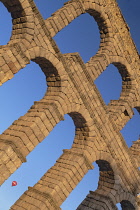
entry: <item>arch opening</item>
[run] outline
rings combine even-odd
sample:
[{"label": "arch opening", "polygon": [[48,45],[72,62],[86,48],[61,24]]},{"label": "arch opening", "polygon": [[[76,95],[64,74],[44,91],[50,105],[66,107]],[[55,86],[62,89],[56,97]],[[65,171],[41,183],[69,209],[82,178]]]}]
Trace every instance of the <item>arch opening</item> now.
[{"label": "arch opening", "polygon": [[44,74],[45,74],[47,82],[48,90],[49,92],[50,87],[53,88],[53,87],[57,87],[59,89],[60,86],[61,88],[61,79],[59,75],[57,70],[50,61],[45,59],[46,58],[41,57],[37,57],[34,59],[31,60],[35,62],[40,66],[40,67]]},{"label": "arch opening", "polygon": [[128,146],[129,147],[131,147],[132,146],[134,142],[138,140],[140,136],[140,117],[139,113],[135,107],[133,110],[134,114],[133,116],[127,123],[121,131],[122,134],[124,138],[125,139]]},{"label": "arch opening", "polygon": [[118,209],[119,210],[135,210],[135,207],[131,204],[132,203],[127,200],[122,200],[121,202],[116,204],[116,205]]},{"label": "arch opening", "polygon": [[1,102],[0,117],[1,115],[0,122],[1,120],[0,133],[1,133],[8,127],[12,124],[13,121],[26,113],[32,105],[33,105],[34,101],[38,101],[43,98],[44,94],[46,93],[47,87],[46,78],[39,66],[39,65],[33,62],[29,63],[24,69],[20,70],[13,78],[5,83],[0,87]]},{"label": "arch opening", "polygon": [[0,45],[6,45],[10,40],[10,39],[12,32],[12,20],[11,15],[8,11],[6,7],[4,6],[2,2],[0,2],[0,15],[1,13],[0,24],[1,29],[0,32]]},{"label": "arch opening", "polygon": [[124,200],[120,202],[121,204],[122,210],[135,210],[135,207],[131,204],[132,203],[127,200]]},{"label": "arch opening", "polygon": [[[41,143],[37,145],[33,151],[27,156],[27,162],[22,164],[20,168],[13,174],[12,174],[6,182],[2,185],[0,190],[0,194],[2,201],[1,205],[3,208],[3,210],[8,210],[10,206],[14,204],[14,203],[28,188],[28,186],[33,186],[46,172],[49,169],[54,165],[56,161],[62,153],[63,149],[65,148],[70,149],[73,142],[74,137],[75,133],[75,127],[73,121],[70,116],[67,114],[63,117],[65,117],[65,121],[60,121],[50,133]],[[11,188],[11,184],[13,180],[17,180],[18,184],[15,188]],[[6,201],[8,198],[9,202],[7,204]]]},{"label": "arch opening", "polygon": [[[91,208],[96,209],[98,205],[98,209],[104,208],[105,209],[114,209],[114,205],[110,197],[109,198],[109,194],[113,188],[114,182],[115,182],[114,177],[114,173],[108,161],[102,160],[97,160],[96,163],[98,166],[100,173],[98,173],[99,180],[97,188],[96,187],[95,191],[90,191],[88,195],[87,194],[85,198],[78,207],[77,210],[79,209],[93,207]],[[90,190],[93,190],[91,187],[90,188]],[[94,169],[93,172],[94,174]],[[95,172],[97,173],[96,170]],[[88,181],[89,183],[89,180]]]},{"label": "arch opening", "polygon": [[[98,182],[98,187],[97,191],[99,191],[100,192],[101,190],[101,193],[106,190],[107,195],[109,192],[109,188],[111,191],[111,188],[113,188],[115,182],[114,177],[114,173],[109,163],[110,162],[108,162],[104,160],[97,160],[96,163],[98,164],[100,172],[99,183]],[[105,191],[104,194],[105,196]]]},{"label": "arch opening", "polygon": [[98,50],[100,42],[99,30],[96,21],[94,21],[93,17],[87,13],[81,15],[74,20],[67,26],[58,33],[54,38],[60,49],[60,50],[63,54],[65,53],[69,53],[78,52],[81,56],[84,61],[85,62],[86,62],[94,55],[95,55]]},{"label": "arch opening", "polygon": [[114,65],[110,64],[102,74],[94,81],[105,103],[107,104],[111,101],[109,100],[115,100],[119,99],[120,95],[121,95],[122,87],[122,79],[118,71],[118,70]]}]

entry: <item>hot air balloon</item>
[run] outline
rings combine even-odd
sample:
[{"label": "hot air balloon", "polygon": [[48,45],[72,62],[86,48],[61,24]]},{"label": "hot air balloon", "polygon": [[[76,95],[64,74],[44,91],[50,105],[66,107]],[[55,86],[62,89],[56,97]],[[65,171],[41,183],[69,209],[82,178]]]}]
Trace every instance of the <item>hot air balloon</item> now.
[{"label": "hot air balloon", "polygon": [[17,184],[16,180],[15,182],[14,180],[12,183],[12,186],[16,186]]}]

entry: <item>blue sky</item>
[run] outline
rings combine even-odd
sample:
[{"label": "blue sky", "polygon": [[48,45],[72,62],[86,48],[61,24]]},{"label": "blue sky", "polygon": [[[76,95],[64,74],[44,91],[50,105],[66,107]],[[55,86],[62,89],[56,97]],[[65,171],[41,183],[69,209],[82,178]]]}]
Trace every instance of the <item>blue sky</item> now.
[{"label": "blue sky", "polygon": [[[8,210],[13,203],[20,197],[29,186],[33,186],[54,163],[62,153],[62,150],[71,148],[75,133],[75,128],[72,120],[68,115],[64,115],[65,120],[61,122],[57,125],[46,139],[34,149],[32,153],[27,156],[27,163],[23,163],[21,167],[0,187],[0,210]],[[15,75],[13,79],[7,82],[0,87],[0,133],[10,126],[12,122],[25,114],[32,105],[34,101],[37,101],[41,99],[45,93],[47,88],[45,77],[39,66],[36,63],[32,62]],[[98,27],[94,19],[89,14],[84,14],[79,17],[59,33],[54,38],[62,53],[79,52],[84,61],[87,62],[91,56],[95,55],[98,50],[100,40]],[[94,170],[90,170],[87,174],[67,199],[61,207],[64,210],[75,210],[91,189],[92,191],[96,190],[99,177],[99,170],[97,164],[94,163]],[[110,64],[107,68],[95,82],[106,104],[108,104],[111,99],[118,99],[121,91],[121,78],[116,67]],[[130,28],[130,31],[135,42],[138,50],[140,53],[140,29],[139,25],[140,15],[139,11],[140,7],[140,1],[136,0],[118,0],[119,5]],[[6,45],[10,38],[12,24],[10,15],[0,1],[0,45]],[[132,141],[137,140],[140,133],[140,118],[137,111],[134,109],[135,116],[130,120],[122,131],[122,133],[129,147],[132,145]],[[58,9],[63,6],[64,0],[34,0],[41,13],[44,18],[45,19]],[[15,180],[19,183],[16,187],[11,187],[11,183]]]}]

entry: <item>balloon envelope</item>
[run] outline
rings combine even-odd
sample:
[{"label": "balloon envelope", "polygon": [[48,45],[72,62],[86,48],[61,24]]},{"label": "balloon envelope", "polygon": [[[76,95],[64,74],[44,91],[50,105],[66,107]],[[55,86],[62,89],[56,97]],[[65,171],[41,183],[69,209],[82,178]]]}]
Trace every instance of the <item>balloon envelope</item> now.
[{"label": "balloon envelope", "polygon": [[17,184],[16,180],[15,182],[14,180],[12,183],[12,186],[16,186]]}]

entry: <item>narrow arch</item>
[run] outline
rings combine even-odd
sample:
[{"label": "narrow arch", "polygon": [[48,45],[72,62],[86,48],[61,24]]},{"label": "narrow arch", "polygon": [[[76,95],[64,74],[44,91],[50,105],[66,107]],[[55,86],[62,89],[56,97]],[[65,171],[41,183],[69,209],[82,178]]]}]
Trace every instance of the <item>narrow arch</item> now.
[{"label": "narrow arch", "polygon": [[100,173],[99,179],[98,186],[97,190],[93,191],[90,191],[90,192],[78,207],[77,210],[79,209],[87,208],[92,210],[93,209],[118,209],[115,207],[114,200],[113,202],[110,195],[111,191],[114,187],[115,182],[114,173],[111,166],[108,161],[104,160],[97,160],[96,163],[97,163],[99,167]]},{"label": "narrow arch", "polygon": [[[51,21],[53,29],[51,32],[52,37],[56,35],[56,34],[70,23],[76,18],[80,15],[87,12],[88,13],[95,18],[102,32],[108,33],[110,29],[110,27],[108,27],[109,22],[107,22],[108,18],[104,11],[104,9],[103,5],[100,5],[95,2],[90,2],[89,1],[87,5],[85,0],[82,4],[81,1],[73,1],[65,3],[61,10],[58,10],[54,13],[53,13],[52,17],[49,18],[45,20],[47,28],[48,26],[49,28]],[[59,24],[56,29],[56,19]],[[70,16],[68,11],[72,11],[71,15]],[[60,24],[60,22],[63,22],[63,24]],[[54,29],[55,27],[55,31]]]},{"label": "narrow arch", "polygon": [[123,200],[119,203],[121,203],[122,210],[135,210],[135,208],[131,202],[127,200]]},{"label": "narrow arch", "polygon": [[117,202],[116,206],[117,206],[119,210],[123,209],[121,210],[129,210],[133,209],[131,210],[139,209],[139,203],[137,198],[139,197],[136,197],[132,194],[129,192],[123,192],[119,194],[118,194],[117,198]]},{"label": "narrow arch", "polygon": [[[104,12],[104,8],[103,5],[100,5],[95,2],[88,2],[88,5],[86,1],[85,0],[82,4],[81,1],[72,1],[67,3],[62,7],[62,8],[54,13],[52,14],[54,15],[46,20],[45,21],[46,25],[48,29],[51,28],[51,36],[53,37],[60,31],[64,28],[76,18],[82,14],[84,13],[88,13],[96,20],[100,31],[101,37],[101,44],[98,52],[98,54],[101,48],[103,49],[102,52],[106,50],[105,46],[109,45],[106,43],[110,42],[110,35],[111,31],[110,22],[106,12]],[[72,11],[70,15],[69,16],[69,11]],[[92,60],[91,59],[90,64],[92,64]]]},{"label": "narrow arch", "polygon": [[[14,17],[14,16],[15,10],[16,12],[19,8],[19,12],[18,11],[17,16],[16,15],[15,13],[15,15],[16,17],[19,17],[21,16],[20,12],[24,11],[23,10],[23,8],[21,2],[18,0],[12,1],[14,2],[9,2],[8,0],[4,1],[6,0],[1,0],[10,13],[12,13],[12,17]],[[18,9],[15,7],[18,6]]]},{"label": "narrow arch", "polygon": [[[1,107],[0,111],[1,121],[0,133],[1,133],[8,127],[12,124],[14,120],[25,114],[33,104],[35,100],[40,101],[38,100],[42,99],[45,94],[47,90],[47,85],[45,76],[37,64],[33,62],[32,62],[23,69],[17,73],[13,79],[8,81],[5,83],[0,87],[1,101]],[[32,84],[31,82],[32,79]]]},{"label": "narrow arch", "polygon": [[100,171],[100,176],[98,185],[98,189],[96,190],[104,192],[102,191],[105,191],[107,195],[108,193],[109,195],[109,188],[110,190],[113,189],[115,182],[114,173],[112,168],[110,164],[108,164],[110,163],[104,160],[97,160],[96,163],[98,164]]},{"label": "narrow arch", "polygon": [[[29,57],[29,60],[36,62],[40,67],[44,73],[45,74],[48,85],[48,87],[55,87],[55,90],[57,87],[59,92],[60,90],[61,84],[61,80],[65,81],[63,82],[67,81],[67,78],[66,73],[64,68],[63,63],[60,58],[59,55],[56,55],[51,52],[47,50],[42,47],[38,47],[38,46],[30,49],[26,56]],[[66,85],[62,85],[64,86]]]},{"label": "narrow arch", "polygon": [[57,91],[60,91],[61,83],[61,79],[57,69],[56,68],[50,61],[43,57],[37,57],[34,59],[31,60],[35,62],[38,64],[39,64],[40,67],[44,73],[46,77],[48,88],[49,93],[50,91],[50,87],[53,88],[53,87],[56,88],[56,86],[59,90]]},{"label": "narrow arch", "polygon": [[139,203],[137,198],[139,198],[135,196],[129,192],[128,191],[124,191],[124,192],[119,193],[116,197],[117,204],[116,205],[118,208],[119,210],[123,209],[121,210],[129,210],[133,209],[131,210],[139,209]]},{"label": "narrow arch", "polygon": [[127,69],[126,65],[123,64],[119,62],[113,62],[112,64],[117,67],[120,74],[122,78],[122,90],[120,98],[120,100],[125,100],[126,96],[128,100],[129,95],[133,88],[133,77],[130,73],[129,71],[131,70]]},{"label": "narrow arch", "polygon": [[[9,156],[7,161],[11,162],[12,164],[9,164],[7,169],[8,173],[7,174],[3,174],[1,180],[2,184],[4,180],[8,178],[10,174],[14,172],[21,164],[21,163],[26,161],[26,156],[34,149],[36,145],[44,139],[57,123],[61,120],[63,120],[63,109],[59,110],[58,106],[54,99],[56,96],[54,93],[54,89],[55,88],[58,90],[57,95],[58,95],[60,83],[60,77],[55,83],[54,78],[58,77],[57,71],[55,67],[53,68],[51,62],[42,60],[44,63],[44,66],[42,62],[41,68],[42,66],[44,73],[48,76],[52,77],[50,81],[49,82],[49,93],[53,92],[50,96],[51,100],[45,98],[46,96],[48,97],[47,93],[42,99],[34,104],[28,111],[25,115],[21,117],[17,120],[6,130],[1,134],[0,141],[2,145],[1,147],[1,151],[2,153],[4,149],[5,154],[8,148],[12,148],[11,150],[15,155],[18,161],[18,164],[13,165],[14,160],[12,160]],[[0,167],[5,167],[3,165],[5,165],[5,161],[3,161],[3,163]],[[46,65],[48,65],[48,72],[46,72]],[[40,60],[39,60],[35,61],[40,64]],[[53,102],[52,104],[52,98],[51,97],[53,97]],[[4,146],[6,143],[7,147]],[[52,75],[51,74],[52,71]]]},{"label": "narrow arch", "polygon": [[83,132],[84,136],[83,134],[84,138],[85,136],[84,140],[86,140],[86,137],[89,136],[88,134],[89,130],[89,129],[87,125],[86,119],[82,116],[83,115],[78,112],[72,112],[68,114],[72,117],[72,118],[74,122],[76,129],[76,136],[80,136],[80,132],[81,132],[81,136]]},{"label": "narrow arch", "polygon": [[[12,35],[10,40],[12,44],[17,42],[17,39],[19,42],[19,39],[24,39],[24,44],[25,42],[25,40],[28,41],[26,40],[31,41],[32,39],[32,37],[34,28],[34,24],[33,13],[32,9],[35,8],[35,4],[34,3],[27,0],[24,0],[27,2],[22,2],[19,0],[11,1],[13,2],[6,0],[2,0],[3,3],[9,12],[11,13],[13,26],[12,29]],[[30,24],[30,35],[28,35],[28,39],[27,37],[26,29],[27,29],[28,21]],[[32,18],[32,22],[31,20]]]},{"label": "narrow arch", "polygon": [[57,34],[54,38],[57,44],[60,49],[61,53],[69,53],[78,52],[84,61],[85,62],[87,62],[98,50],[100,44],[100,40],[99,31],[97,25],[92,16],[91,16],[87,13],[81,15],[74,20],[67,26]]},{"label": "narrow arch", "polygon": [[[90,162],[91,162],[92,155],[90,154],[92,146],[92,144],[89,140],[90,136],[90,130],[87,119],[89,120],[90,118],[90,116],[88,112],[87,113],[84,106],[83,108],[81,104],[80,111],[78,106],[76,111],[76,106],[75,106],[73,111],[69,112],[69,114],[72,118],[74,122],[75,126],[75,136],[74,141],[72,147],[72,149],[80,153],[81,155],[81,153],[85,154],[85,156],[89,163]],[[89,146],[88,148],[88,144],[89,142]]]},{"label": "narrow arch", "polygon": [[[135,81],[129,65],[125,62],[121,61],[119,63],[119,57],[114,57],[116,58],[112,58],[112,62],[111,63],[103,73],[95,80],[95,83],[100,91],[101,94],[105,102],[108,106],[108,110],[110,114],[110,118],[114,120],[116,125],[120,131],[123,128],[127,122],[132,118],[133,114],[133,109],[132,111],[133,104],[136,99],[134,94],[131,94],[136,90]],[[132,101],[132,96],[134,101],[133,103]],[[104,82],[106,84],[103,86]]]},{"label": "narrow arch", "polygon": [[[72,190],[67,188],[69,184],[70,188],[74,188],[74,186],[77,182],[86,172],[90,167],[91,169],[91,164],[89,163],[87,163],[87,159],[85,160],[86,157],[78,152],[77,154],[76,151],[72,149],[68,150],[69,149],[65,150],[64,149],[64,153],[61,156],[57,161],[55,165],[50,169],[48,171],[41,179],[33,188],[29,188],[28,193],[27,191],[24,195],[31,192],[36,187],[35,192],[37,188],[37,192],[38,191],[38,187],[40,184],[40,183],[48,181],[51,182],[51,181],[54,177],[55,182],[57,182],[57,179],[61,179],[59,181],[59,183],[63,182],[63,180],[67,180],[66,182],[68,181],[66,177],[65,177],[67,174],[67,166],[65,169],[62,164],[66,164],[74,174],[74,180],[71,180],[68,185],[66,183],[62,183],[63,186],[64,184],[64,189],[57,188],[63,191],[64,190],[64,195],[60,193],[60,198],[61,198],[58,203],[58,206],[63,199],[63,195],[66,196],[69,190]],[[77,114],[75,113],[69,113],[72,117],[75,122],[76,126],[80,125],[80,124],[77,124],[76,119],[75,121]],[[19,199],[16,204],[15,202],[14,208],[17,205],[23,205],[19,202],[21,201]],[[57,175],[57,165],[61,165],[59,168],[59,172]],[[71,161],[71,158],[68,157],[75,157],[75,156],[77,157],[76,159],[74,158],[74,161]],[[79,123],[81,121],[79,118],[80,115],[78,115],[78,117],[77,122],[79,119]],[[60,176],[59,177],[59,173],[62,173],[64,175]],[[49,205],[46,200],[46,206],[48,206]],[[81,165],[82,163],[82,167],[79,168],[79,164]],[[78,172],[77,174],[74,172],[76,170]],[[84,121],[82,121],[81,123],[81,126],[82,125]],[[65,159],[66,157],[67,161],[65,163]],[[70,177],[71,177],[71,172],[69,173]],[[82,161],[78,161],[79,158]],[[45,184],[43,188],[41,190],[47,185]],[[49,184],[49,185],[50,187],[53,186]],[[63,173],[63,171],[61,170],[64,170],[65,172]],[[54,204],[55,208],[58,208],[55,206]],[[43,193],[46,193],[46,189],[45,192]],[[56,195],[55,198],[57,199]],[[53,185],[54,187],[56,186],[54,185]],[[31,204],[30,204],[31,206],[33,205]],[[32,198],[31,201],[32,203]],[[78,165],[78,169],[77,167]],[[72,170],[74,169],[74,171]],[[21,198],[22,200],[22,197]]]},{"label": "narrow arch", "polygon": [[121,92],[122,88],[122,82],[120,74],[118,73],[118,69],[114,66],[111,63],[106,69],[94,82],[99,90],[100,93],[106,104],[107,104],[113,99],[119,99],[120,97]]},{"label": "narrow arch", "polygon": [[[128,147],[132,147],[131,146],[133,147],[137,141],[139,138],[140,132],[139,134],[140,128],[140,117],[138,112],[137,109],[134,108],[133,111],[133,115],[131,119],[129,120],[125,126],[121,131],[122,135],[123,135],[125,140],[126,140]],[[134,142],[134,145],[133,144]]]},{"label": "narrow arch", "polygon": [[[35,189],[36,193],[39,189],[38,188],[42,182],[51,182],[52,178],[53,180],[53,177],[56,183],[59,178],[59,184],[60,182],[63,186],[64,184],[64,188],[57,188],[63,191],[65,192],[59,195],[61,199],[57,202],[59,206],[60,204],[69,191],[71,191],[71,188],[74,188],[74,186],[77,182],[77,185],[79,181],[88,170],[89,169],[93,168],[92,164],[90,162],[86,156],[86,155],[77,150],[77,152],[76,153],[76,148],[70,148],[72,149],[68,149],[64,150],[64,152],[53,167],[48,170],[48,171],[34,187],[30,187],[29,190],[24,193],[24,195],[29,193],[29,195],[31,191]],[[82,127],[82,129],[85,125],[85,120],[80,113],[79,115],[78,112],[70,112],[69,114],[72,118],[74,122],[76,127]],[[70,172],[69,177],[70,179],[72,178],[71,175],[73,176],[71,173],[71,172],[74,173],[74,178],[75,176],[74,180],[72,179],[71,181],[67,180],[66,175],[67,177],[67,172],[69,173],[67,170],[70,166]],[[23,205],[19,202],[21,201],[19,199],[16,204],[15,202],[14,208],[17,205]],[[65,183],[63,183],[63,180],[68,181],[68,185]],[[44,187],[47,185],[45,184],[43,188],[40,190],[45,190],[44,194],[46,191]],[[59,164],[59,171],[60,172],[56,173],[58,166]],[[62,165],[65,164],[68,166],[66,168]],[[59,173],[63,173],[62,177],[61,175],[60,177]],[[46,206],[48,206],[50,204],[46,202]],[[55,204],[54,203],[55,208],[57,208]],[[30,204],[31,206],[34,204]],[[56,195],[55,198],[57,199]],[[51,186],[50,183],[49,186]],[[56,186],[54,185],[53,185],[54,187]],[[68,187],[69,185],[70,187],[70,188]],[[65,172],[62,171],[64,170]],[[32,198],[31,201],[32,203]],[[77,174],[76,172],[77,170]],[[61,182],[62,180],[62,184]]]}]

